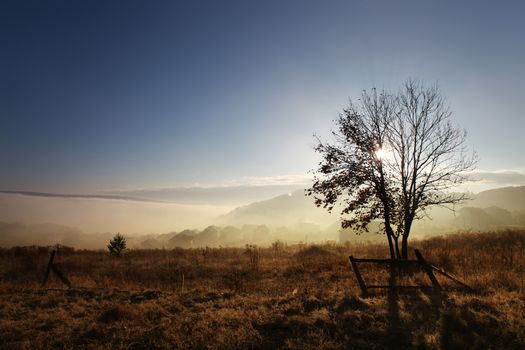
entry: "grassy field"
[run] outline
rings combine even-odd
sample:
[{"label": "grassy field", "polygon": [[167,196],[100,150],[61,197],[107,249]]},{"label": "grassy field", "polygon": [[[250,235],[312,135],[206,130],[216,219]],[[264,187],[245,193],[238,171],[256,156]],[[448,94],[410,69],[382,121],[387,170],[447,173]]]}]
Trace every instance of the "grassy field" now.
[{"label": "grassy field", "polygon": [[[0,250],[0,348],[11,349],[67,348],[110,349],[176,348],[251,349],[525,349],[525,231],[507,231],[496,233],[461,234],[412,242],[412,248],[419,248],[427,259],[474,287],[475,291],[467,292],[447,280],[438,277],[445,289],[442,293],[422,292],[376,292],[367,298],[362,298],[347,256],[378,258],[387,257],[387,246],[377,244],[313,245],[286,245],[279,242],[264,248],[252,246],[237,248],[154,250],[134,250],[117,259],[101,251],[81,251],[62,247],[55,258],[56,265],[71,281],[75,288],[68,289],[53,275],[44,289],[40,285],[49,256],[49,248],[27,247]],[[389,273],[384,267],[363,266],[363,273],[368,283],[388,283]],[[399,283],[430,285],[423,273],[416,273],[399,279]]]}]

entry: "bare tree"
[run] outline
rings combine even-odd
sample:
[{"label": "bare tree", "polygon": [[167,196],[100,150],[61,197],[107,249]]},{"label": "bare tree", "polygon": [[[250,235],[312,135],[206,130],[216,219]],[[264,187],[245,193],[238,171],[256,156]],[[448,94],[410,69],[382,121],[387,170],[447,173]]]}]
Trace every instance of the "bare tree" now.
[{"label": "bare tree", "polygon": [[[323,156],[316,173],[313,186],[307,192],[314,196],[316,205],[332,211],[337,205],[341,210],[343,228],[351,227],[359,232],[366,231],[371,221],[382,220],[392,258],[408,258],[408,239],[413,222],[426,214],[426,209],[432,205],[453,205],[467,198],[463,195],[446,191],[468,179],[466,172],[475,166],[476,160],[474,155],[468,156],[465,146],[466,132],[450,122],[451,113],[437,86],[427,88],[417,81],[408,80],[398,93],[370,91],[364,91],[358,103],[351,102],[335,122],[338,128],[333,134],[335,142],[329,143],[319,140],[315,149]],[[399,247],[399,238],[401,238],[401,251]]]}]

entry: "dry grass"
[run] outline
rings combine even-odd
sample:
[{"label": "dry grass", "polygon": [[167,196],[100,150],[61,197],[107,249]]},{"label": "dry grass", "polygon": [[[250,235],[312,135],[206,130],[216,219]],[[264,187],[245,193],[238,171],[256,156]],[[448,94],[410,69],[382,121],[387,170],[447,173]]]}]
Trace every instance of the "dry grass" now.
[{"label": "dry grass", "polygon": [[[179,348],[221,348],[356,349],[489,349],[520,349],[525,347],[525,296],[524,281],[525,259],[525,232],[508,231],[498,233],[464,234],[413,242],[413,247],[419,247],[426,258],[475,287],[476,292],[468,293],[441,279],[446,291],[440,295],[422,293],[378,293],[367,299],[359,298],[359,290],[347,258],[349,254],[359,257],[387,257],[387,248],[382,244],[360,244],[307,246],[276,243],[266,249],[250,246],[243,248],[149,250],[132,250],[120,258],[112,258],[105,252],[60,249],[55,262],[77,289],[66,290],[53,275],[45,288],[40,287],[49,255],[49,248],[15,248],[0,250],[0,348],[10,349],[69,348],[105,349]],[[384,268],[362,266],[367,282],[388,282],[388,273]],[[403,279],[403,283],[428,284],[424,275],[417,273]]]}]

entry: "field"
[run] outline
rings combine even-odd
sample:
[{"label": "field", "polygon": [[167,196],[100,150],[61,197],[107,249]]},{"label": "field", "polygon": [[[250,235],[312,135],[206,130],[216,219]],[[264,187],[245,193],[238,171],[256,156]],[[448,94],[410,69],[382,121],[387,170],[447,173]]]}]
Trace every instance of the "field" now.
[{"label": "field", "polygon": [[[277,241],[269,247],[154,250],[132,250],[117,259],[102,251],[84,251],[63,247],[58,250],[55,264],[76,287],[68,290],[53,274],[45,287],[40,287],[51,249],[40,247],[0,249],[0,348],[9,349],[71,348],[106,349],[180,348],[245,349],[525,349],[525,231],[504,232],[468,233],[412,242],[412,248],[419,248],[426,259],[439,266],[473,287],[474,291],[468,292],[448,280],[438,277],[445,290],[441,294],[428,291],[377,291],[367,298],[362,298],[347,256],[378,258],[387,257],[387,247],[379,244],[355,244],[287,245]],[[366,282],[388,283],[389,273],[384,267],[362,267]],[[416,272],[400,279],[399,283],[429,285],[424,274]]]}]

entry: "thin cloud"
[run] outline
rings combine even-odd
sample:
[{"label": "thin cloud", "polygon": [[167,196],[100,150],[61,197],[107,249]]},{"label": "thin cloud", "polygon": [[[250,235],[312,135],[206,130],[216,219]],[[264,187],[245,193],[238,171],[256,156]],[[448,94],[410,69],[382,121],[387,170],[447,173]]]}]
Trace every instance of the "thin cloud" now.
[{"label": "thin cloud", "polygon": [[203,228],[213,222],[215,218],[228,212],[233,208],[220,206],[154,202],[150,201],[118,200],[95,197],[80,197],[38,196],[0,193],[0,222],[18,222],[34,224],[45,223],[53,223],[78,228],[86,232],[114,232],[137,233],[166,232],[188,228]]},{"label": "thin cloud", "polygon": [[525,185],[525,173],[519,171],[513,170],[505,170],[496,170],[492,171],[480,170],[472,171],[469,175],[471,182],[477,182],[490,183],[500,185]]},{"label": "thin cloud", "polygon": [[182,203],[231,205],[236,206],[267,199],[280,195],[309,187],[313,178],[309,175],[283,175],[281,176],[257,177],[245,177],[233,180],[215,184],[195,184],[191,186],[182,186],[151,188],[124,189],[104,191],[111,195],[136,197],[164,201]]},{"label": "thin cloud", "polygon": [[50,193],[44,192],[22,191],[18,191],[0,190],[0,194],[4,194],[19,195],[37,197],[67,198],[88,199],[118,200],[132,201],[145,202],[158,202],[160,201],[150,199],[133,197],[112,195],[83,194],[72,194]]},{"label": "thin cloud", "polygon": [[311,183],[313,178],[311,175],[302,175],[285,175],[279,176],[257,177],[245,177],[235,182],[237,185],[252,186],[276,186],[299,185],[307,185]]},{"label": "thin cloud", "polygon": [[464,191],[476,193],[487,190],[504,187],[525,185],[525,173],[518,170],[501,169],[497,170],[475,170],[468,173],[469,180],[463,184],[453,189],[459,191]]}]

